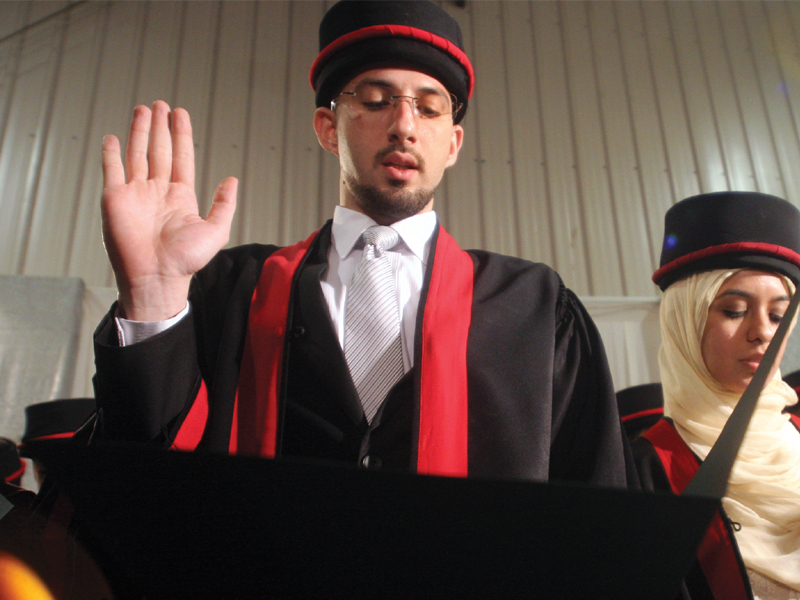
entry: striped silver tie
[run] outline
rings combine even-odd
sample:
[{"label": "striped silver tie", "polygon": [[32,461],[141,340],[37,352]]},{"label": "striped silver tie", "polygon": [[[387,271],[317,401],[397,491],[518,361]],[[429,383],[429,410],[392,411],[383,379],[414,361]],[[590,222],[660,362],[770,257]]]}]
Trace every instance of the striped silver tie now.
[{"label": "striped silver tie", "polygon": [[399,234],[391,227],[373,226],[366,230],[360,238],[364,245],[363,256],[353,276],[346,298],[344,351],[350,372],[364,409],[367,419],[370,423],[390,389],[404,373],[400,332],[400,318],[393,274],[389,258],[384,251],[393,248],[399,241]]}]

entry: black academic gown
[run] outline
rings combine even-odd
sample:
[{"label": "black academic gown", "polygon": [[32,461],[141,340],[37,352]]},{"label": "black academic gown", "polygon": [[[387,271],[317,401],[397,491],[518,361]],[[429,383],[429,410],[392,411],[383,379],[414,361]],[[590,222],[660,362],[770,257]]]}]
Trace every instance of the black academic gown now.
[{"label": "black academic gown", "polygon": [[[714,533],[706,533],[706,549],[699,549],[697,557],[683,581],[677,600],[751,600],[753,596],[748,575],[735,538],[734,525],[720,506],[709,529],[714,528]],[[672,492],[674,483],[693,476],[701,462],[692,452],[675,430],[671,419],[663,418],[656,426],[669,429],[675,434],[661,439],[661,449],[673,456],[680,454],[694,458],[691,471],[679,471],[684,462],[673,460],[669,466],[665,464],[651,440],[641,435],[630,443],[642,489]],[[800,430],[800,419],[793,417],[791,422]]]},{"label": "black academic gown", "polygon": [[[543,481],[559,480],[623,486],[636,480],[621,429],[607,361],[599,334],[585,309],[552,269],[544,265],[482,251],[468,251],[474,265],[473,301],[467,352],[469,413],[468,454],[469,476],[508,477]],[[118,347],[112,309],[99,325],[95,338],[96,368],[95,385],[101,426],[97,434],[108,439],[156,442],[168,447],[188,413],[203,379],[208,390],[209,417],[200,446],[217,451],[228,451],[233,407],[251,299],[265,260],[278,248],[274,246],[250,245],[223,250],[193,279],[190,295],[191,314],[169,330],[130,347]],[[319,286],[330,243],[330,221],[318,234],[294,277],[285,345],[276,456],[314,458],[367,467],[414,471],[419,403],[419,375],[415,367],[394,387],[373,424],[367,425]],[[434,235],[418,318],[415,356],[418,360],[420,332],[437,239]]]}]

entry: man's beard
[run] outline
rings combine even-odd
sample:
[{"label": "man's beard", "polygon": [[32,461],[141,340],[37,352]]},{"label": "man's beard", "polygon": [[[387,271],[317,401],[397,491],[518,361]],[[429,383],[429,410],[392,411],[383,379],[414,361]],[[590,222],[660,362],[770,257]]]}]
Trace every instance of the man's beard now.
[{"label": "man's beard", "polygon": [[[382,224],[389,224],[417,214],[425,208],[434,196],[434,189],[419,189],[415,191],[410,191],[404,188],[406,182],[398,180],[389,180],[390,189],[382,190],[373,185],[361,183],[354,178],[348,182],[348,186],[352,191],[355,201],[363,211]],[[415,150],[394,145],[390,145],[376,154],[373,165],[377,170],[388,155],[394,152],[401,152],[412,155],[416,163],[416,168],[421,172],[425,167],[425,161]]]},{"label": "man's beard", "polygon": [[353,194],[355,201],[364,212],[382,224],[393,223],[417,214],[423,210],[433,198],[434,190],[422,189],[411,191],[401,187],[405,182],[399,182],[390,189],[382,190],[375,186],[353,181],[349,186]]}]

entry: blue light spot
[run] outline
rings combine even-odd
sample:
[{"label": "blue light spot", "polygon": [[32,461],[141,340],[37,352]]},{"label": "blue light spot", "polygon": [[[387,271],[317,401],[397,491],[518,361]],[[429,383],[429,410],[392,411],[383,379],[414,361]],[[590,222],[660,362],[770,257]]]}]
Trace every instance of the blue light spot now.
[{"label": "blue light spot", "polygon": [[672,234],[665,236],[664,245],[665,249],[670,250],[676,247],[678,241],[676,236]]}]

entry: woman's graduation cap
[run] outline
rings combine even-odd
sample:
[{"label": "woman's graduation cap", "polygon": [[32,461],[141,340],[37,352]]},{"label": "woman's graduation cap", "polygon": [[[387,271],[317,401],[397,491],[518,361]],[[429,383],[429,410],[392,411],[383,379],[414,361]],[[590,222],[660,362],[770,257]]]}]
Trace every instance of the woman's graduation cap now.
[{"label": "woman's graduation cap", "polygon": [[776,272],[788,276],[796,285],[800,280],[800,211],[791,203],[775,196],[756,192],[737,192],[729,191],[697,195],[680,201],[668,210],[665,216],[665,227],[660,266],[653,275],[653,281],[663,290],[676,281],[697,272],[717,269],[746,268]]}]

